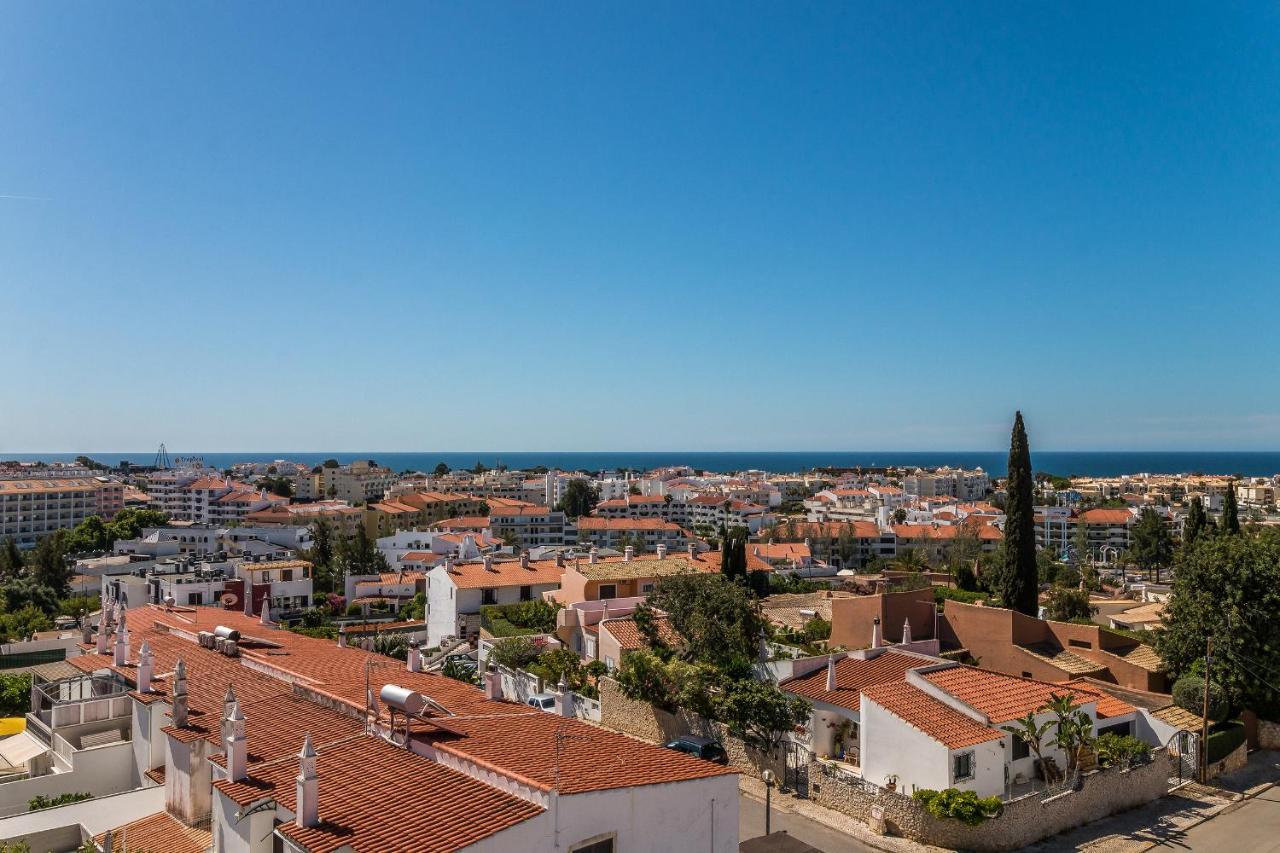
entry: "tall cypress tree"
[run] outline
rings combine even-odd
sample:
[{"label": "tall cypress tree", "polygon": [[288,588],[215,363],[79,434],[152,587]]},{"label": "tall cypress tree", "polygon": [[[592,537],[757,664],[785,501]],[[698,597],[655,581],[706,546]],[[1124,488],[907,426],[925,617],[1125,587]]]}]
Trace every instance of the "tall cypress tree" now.
[{"label": "tall cypress tree", "polygon": [[1241,531],[1238,514],[1238,508],[1235,490],[1234,481],[1229,481],[1223,503],[1223,519],[1221,529],[1224,534],[1230,535],[1239,534]]},{"label": "tall cypress tree", "polygon": [[1033,489],[1034,485],[1028,440],[1020,411],[1015,414],[1008,463],[1006,513],[1003,548],[1004,564],[999,583],[999,592],[1006,607],[1034,616],[1038,614],[1038,570],[1036,560]]},{"label": "tall cypress tree", "polygon": [[1193,545],[1204,531],[1206,523],[1206,517],[1202,499],[1196,496],[1191,502],[1188,515],[1184,523],[1183,534],[1184,544],[1189,547]]}]

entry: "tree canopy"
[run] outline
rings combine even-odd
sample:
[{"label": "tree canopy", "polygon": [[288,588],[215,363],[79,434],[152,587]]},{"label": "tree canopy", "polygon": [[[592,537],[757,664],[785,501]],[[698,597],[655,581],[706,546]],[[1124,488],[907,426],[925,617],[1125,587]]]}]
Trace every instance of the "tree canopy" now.
[{"label": "tree canopy", "polygon": [[660,579],[648,601],[649,605],[667,613],[672,627],[685,641],[680,655],[687,660],[705,662],[733,671],[748,669],[757,656],[758,642],[762,629],[762,622],[745,587],[719,574],[686,573]]},{"label": "tree canopy", "polygon": [[1222,521],[1221,528],[1222,533],[1229,535],[1235,535],[1241,533],[1237,500],[1234,481],[1228,483],[1224,496]]},{"label": "tree canopy", "polygon": [[1221,686],[1225,698],[1235,707],[1248,707],[1264,715],[1280,712],[1280,695],[1266,683],[1277,684],[1275,673],[1280,672],[1280,620],[1274,617],[1280,610],[1280,531],[1266,530],[1257,533],[1201,537],[1190,547],[1181,550],[1175,563],[1172,592],[1164,612],[1164,629],[1156,633],[1155,644],[1172,678],[1195,672],[1202,664],[1208,638],[1213,638],[1212,682]]},{"label": "tree canopy", "polygon": [[1036,560],[1033,489],[1034,485],[1028,440],[1020,410],[1016,414],[1012,432],[1008,463],[1003,550],[1004,555],[1003,566],[994,591],[998,593],[1006,607],[1035,617],[1038,611],[1038,570]]},{"label": "tree canopy", "polygon": [[556,509],[563,511],[568,518],[577,518],[591,513],[599,501],[599,490],[586,479],[572,479],[566,486],[560,502],[556,505]]},{"label": "tree canopy", "polygon": [[1174,544],[1161,516],[1153,509],[1148,507],[1143,509],[1133,530],[1131,544],[1128,550],[1128,556],[1137,565],[1150,571],[1154,570],[1156,582],[1160,582],[1161,572],[1171,566],[1174,558]]}]

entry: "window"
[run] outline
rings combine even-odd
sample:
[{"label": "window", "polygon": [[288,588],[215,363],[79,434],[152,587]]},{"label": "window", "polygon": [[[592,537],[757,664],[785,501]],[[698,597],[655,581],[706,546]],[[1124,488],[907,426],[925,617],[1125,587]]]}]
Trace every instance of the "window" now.
[{"label": "window", "polygon": [[649,594],[654,591],[655,585],[653,582],[646,582],[641,584],[641,590],[642,594]]},{"label": "window", "polygon": [[1023,678],[1033,678],[1033,676],[1031,672],[1027,671],[1023,671],[1021,674]]},{"label": "window", "polygon": [[1012,759],[1016,760],[1028,758],[1030,754],[1030,747],[1027,742],[1018,737],[1014,737],[1012,744]]},{"label": "window", "polygon": [[974,753],[970,751],[953,755],[953,782],[957,782],[973,778],[973,763]]},{"label": "window", "polygon": [[589,839],[570,848],[570,853],[615,853],[614,835],[611,834],[606,837],[593,839]]},{"label": "window", "polygon": [[482,605],[493,605],[497,603],[497,591],[493,588],[486,588],[482,590]]},{"label": "window", "polygon": [[281,573],[282,577],[281,578],[282,582],[293,581],[293,569],[284,569]]},{"label": "window", "polygon": [[611,599],[617,597],[617,591],[616,584],[601,584],[598,588],[598,597],[601,599]]}]

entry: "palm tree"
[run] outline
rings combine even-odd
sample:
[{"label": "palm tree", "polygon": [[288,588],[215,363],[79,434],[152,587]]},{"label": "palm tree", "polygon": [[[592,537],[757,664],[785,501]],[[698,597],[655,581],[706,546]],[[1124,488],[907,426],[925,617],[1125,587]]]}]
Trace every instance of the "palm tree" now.
[{"label": "palm tree", "polygon": [[1041,770],[1047,782],[1052,782],[1050,767],[1044,763],[1042,751],[1043,738],[1054,723],[1049,720],[1037,724],[1035,714],[1030,713],[1015,720],[1016,725],[1001,727],[1027,745],[1035,758],[1036,764]]},{"label": "palm tree", "polygon": [[1063,749],[1067,757],[1067,771],[1074,771],[1078,765],[1081,753],[1093,743],[1093,721],[1085,712],[1076,710],[1073,693],[1062,694],[1050,693],[1050,700],[1040,709],[1054,714],[1057,719],[1052,722],[1056,727],[1053,743]]},{"label": "palm tree", "polygon": [[898,555],[894,563],[894,567],[901,570],[911,572],[921,572],[929,568],[928,560],[919,549],[912,548],[908,548]]}]

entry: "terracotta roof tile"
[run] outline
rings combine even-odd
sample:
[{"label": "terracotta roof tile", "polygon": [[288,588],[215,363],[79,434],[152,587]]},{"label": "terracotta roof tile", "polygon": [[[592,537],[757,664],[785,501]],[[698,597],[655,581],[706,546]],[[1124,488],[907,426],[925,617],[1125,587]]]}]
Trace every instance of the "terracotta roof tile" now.
[{"label": "terracotta roof tile", "polygon": [[[168,853],[201,853],[212,848],[212,834],[208,831],[187,826],[165,812],[159,812],[113,829],[112,853],[134,853],[138,851],[164,851]],[[99,846],[104,842],[106,833],[94,837]]]},{"label": "terracotta roof tile", "polygon": [[886,651],[869,660],[851,657],[842,658],[835,663],[836,691],[826,691],[826,665],[805,675],[785,680],[778,685],[783,689],[809,699],[855,710],[860,709],[860,694],[866,688],[888,682],[902,682],[908,669],[937,664],[936,660],[890,651]]},{"label": "terracotta roof tile", "polygon": [[863,693],[866,698],[884,708],[933,739],[952,749],[956,749],[1001,739],[1004,734],[989,727],[907,683],[902,681],[884,683],[866,689]]},{"label": "terracotta roof tile", "polygon": [[1096,695],[1065,685],[1012,676],[966,666],[957,666],[924,674],[924,678],[989,717],[993,723],[1004,723],[1040,709],[1055,695],[1073,694],[1077,705],[1096,700]]}]

